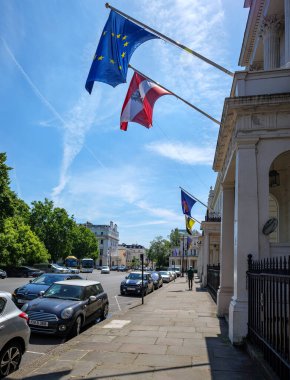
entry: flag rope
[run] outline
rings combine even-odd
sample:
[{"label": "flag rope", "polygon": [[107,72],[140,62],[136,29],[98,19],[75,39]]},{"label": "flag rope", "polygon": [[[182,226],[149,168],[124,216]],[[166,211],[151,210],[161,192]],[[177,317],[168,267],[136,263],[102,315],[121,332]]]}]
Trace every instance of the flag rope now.
[{"label": "flag rope", "polygon": [[221,123],[216,119],[211,116],[197,107],[190,103],[186,100],[182,98],[170,90],[163,86],[159,83],[155,81],[146,75],[136,69],[131,65],[130,64],[127,66],[139,74],[143,76],[154,83],[161,87],[165,90],[169,92],[178,99],[182,101],[186,104],[202,114],[214,122],[219,125],[221,125]]},{"label": "flag rope", "polygon": [[126,18],[148,30],[162,39],[172,44],[193,55],[211,65],[222,71],[232,77],[234,76],[234,73],[228,70],[222,66],[214,62],[198,53],[182,44],[159,32],[143,23],[124,13],[116,8],[112,6],[108,3],[106,3],[105,6]]},{"label": "flag rope", "polygon": [[213,211],[211,208],[197,198],[184,189],[180,186],[178,187],[181,189],[188,195],[200,203],[204,206],[211,211]]}]

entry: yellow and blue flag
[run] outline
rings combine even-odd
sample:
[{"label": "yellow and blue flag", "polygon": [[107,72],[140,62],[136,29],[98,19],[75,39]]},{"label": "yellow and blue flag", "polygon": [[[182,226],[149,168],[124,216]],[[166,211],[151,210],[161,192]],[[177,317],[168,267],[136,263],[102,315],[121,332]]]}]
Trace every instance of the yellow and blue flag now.
[{"label": "yellow and blue flag", "polygon": [[111,11],[101,36],[88,76],[85,87],[90,94],[92,92],[94,81],[98,81],[106,83],[114,87],[121,83],[127,82],[126,81],[127,72],[130,59],[137,47],[148,40],[158,38],[157,36],[147,31],[141,27],[113,11]]},{"label": "yellow and blue flag", "polygon": [[181,201],[182,209],[184,214],[187,215],[191,217],[191,210],[193,206],[196,202],[197,201],[193,198],[182,189],[181,190]]},{"label": "yellow and blue flag", "polygon": [[193,226],[195,223],[195,221],[187,216],[185,216],[185,223],[186,229],[188,233],[188,234],[192,235],[192,230]]}]

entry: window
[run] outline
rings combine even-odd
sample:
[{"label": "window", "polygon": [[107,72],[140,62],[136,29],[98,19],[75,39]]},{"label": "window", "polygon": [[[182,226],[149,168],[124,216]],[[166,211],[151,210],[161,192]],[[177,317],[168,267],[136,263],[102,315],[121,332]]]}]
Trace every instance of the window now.
[{"label": "window", "polygon": [[3,312],[7,301],[6,300],[6,299],[1,297],[0,300],[0,314]]},{"label": "window", "polygon": [[100,242],[100,244],[103,244],[103,239],[101,239]]},{"label": "window", "polygon": [[97,284],[96,286],[97,290],[97,294],[100,294],[104,292],[104,291],[101,284]]}]

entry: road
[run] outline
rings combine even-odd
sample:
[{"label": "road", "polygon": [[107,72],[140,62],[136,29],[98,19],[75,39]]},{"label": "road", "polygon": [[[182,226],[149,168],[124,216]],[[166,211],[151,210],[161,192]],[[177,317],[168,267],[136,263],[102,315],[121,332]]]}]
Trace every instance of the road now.
[{"label": "road", "polygon": [[[129,308],[133,304],[142,300],[135,297],[128,297],[120,296],[120,283],[125,277],[127,273],[117,272],[112,272],[109,274],[102,274],[97,269],[93,273],[89,274],[82,273],[81,276],[89,280],[95,280],[100,281],[109,298],[109,314],[108,318],[110,318],[119,311],[123,311]],[[36,359],[40,356],[43,355],[65,341],[63,338],[53,337],[55,336],[31,334],[28,350],[24,356],[22,362],[22,366]],[[26,278],[8,278],[0,281],[0,290],[12,293],[18,287],[26,283],[30,280]]]}]

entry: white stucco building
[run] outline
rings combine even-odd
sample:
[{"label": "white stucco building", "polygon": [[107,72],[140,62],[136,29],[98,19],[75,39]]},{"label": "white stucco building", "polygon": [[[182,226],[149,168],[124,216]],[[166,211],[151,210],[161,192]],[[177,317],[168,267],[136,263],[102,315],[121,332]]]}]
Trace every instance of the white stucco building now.
[{"label": "white stucco building", "polygon": [[99,249],[100,253],[99,257],[97,261],[97,265],[106,265],[111,266],[112,261],[119,256],[118,253],[119,234],[118,229],[116,224],[111,221],[109,225],[95,225],[89,222],[87,222],[83,225],[92,231],[95,235],[98,240],[99,244]]},{"label": "white stucco building", "polygon": [[[218,260],[220,264],[220,285],[217,297],[217,313],[221,316],[228,316],[229,324],[229,338],[234,343],[241,343],[247,334],[248,306],[246,275],[248,254],[252,254],[254,259],[287,255],[290,253],[290,0],[246,0],[244,6],[250,9],[240,54],[239,65],[245,69],[234,73],[230,97],[225,99],[213,165],[213,169],[218,175],[215,187],[209,198],[209,207],[221,216],[221,222],[207,221],[202,223],[203,235],[201,242],[202,257],[199,270],[204,285],[206,285],[206,266],[214,256],[213,249],[218,247]],[[270,235],[263,229],[267,221],[274,216],[278,221],[278,226]]]}]

